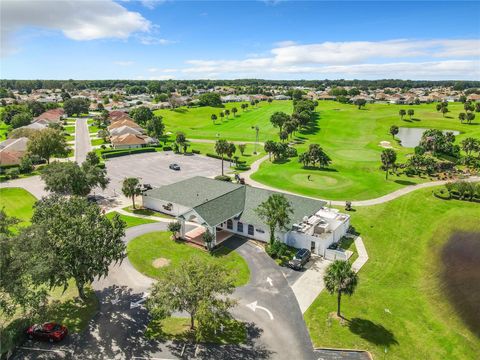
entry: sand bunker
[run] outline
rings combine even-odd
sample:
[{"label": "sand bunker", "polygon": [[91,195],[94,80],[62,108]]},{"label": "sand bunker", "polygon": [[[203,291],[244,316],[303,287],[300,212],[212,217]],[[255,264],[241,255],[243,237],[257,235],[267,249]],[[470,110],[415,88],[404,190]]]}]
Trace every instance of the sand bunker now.
[{"label": "sand bunker", "polygon": [[384,148],[392,148],[391,143],[388,141],[381,141],[379,145],[380,146]]},{"label": "sand bunker", "polygon": [[158,269],[159,268],[167,266],[170,264],[170,260],[165,258],[158,258],[154,260],[153,259],[152,266]]}]

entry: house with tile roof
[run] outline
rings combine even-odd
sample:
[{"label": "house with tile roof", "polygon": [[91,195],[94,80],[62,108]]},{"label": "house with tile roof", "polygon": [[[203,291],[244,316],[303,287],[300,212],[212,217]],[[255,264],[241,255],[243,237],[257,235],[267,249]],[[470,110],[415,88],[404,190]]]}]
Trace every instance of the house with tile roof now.
[{"label": "house with tile roof", "polygon": [[7,165],[15,165],[20,164],[22,158],[26,153],[29,139],[25,137],[21,137],[19,138],[14,138],[8,139],[0,143],[0,165],[4,166]]},{"label": "house with tile roof", "polygon": [[[203,233],[208,230],[214,235],[213,247],[227,238],[235,234],[263,242],[268,242],[270,238],[269,228],[256,212],[258,206],[276,192],[264,189],[197,176],[168,185],[146,191],[142,196],[143,207],[176,217],[182,225],[180,235],[184,239],[204,246],[202,237]],[[276,234],[278,240],[296,248],[306,248],[317,254],[324,256],[328,248],[332,243],[337,242],[347,233],[350,223],[350,216],[326,207],[326,202],[289,194],[283,194],[291,205],[293,212],[285,229],[277,229]],[[202,226],[189,232],[185,231],[185,222],[193,222]]]},{"label": "house with tile roof", "polygon": [[54,109],[51,109],[44,112],[34,119],[34,122],[38,122],[46,124],[57,123],[61,123],[64,117],[64,112],[63,108],[58,108]]},{"label": "house with tile roof", "polygon": [[148,145],[157,143],[156,140],[148,136],[128,133],[122,135],[116,136],[111,136],[110,139],[113,148],[118,149],[127,149],[144,147]]}]

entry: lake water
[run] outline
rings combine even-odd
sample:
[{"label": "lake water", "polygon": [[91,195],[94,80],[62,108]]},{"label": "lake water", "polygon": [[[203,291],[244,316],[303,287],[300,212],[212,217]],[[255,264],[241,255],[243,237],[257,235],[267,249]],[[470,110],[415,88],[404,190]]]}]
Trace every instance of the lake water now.
[{"label": "lake water", "polygon": [[[429,129],[423,128],[417,128],[399,127],[399,132],[396,136],[401,142],[401,146],[409,148],[413,148],[419,145],[422,136],[424,132]],[[454,135],[458,135],[460,133],[457,131],[451,131]],[[443,133],[449,132],[451,130],[444,130]]]}]

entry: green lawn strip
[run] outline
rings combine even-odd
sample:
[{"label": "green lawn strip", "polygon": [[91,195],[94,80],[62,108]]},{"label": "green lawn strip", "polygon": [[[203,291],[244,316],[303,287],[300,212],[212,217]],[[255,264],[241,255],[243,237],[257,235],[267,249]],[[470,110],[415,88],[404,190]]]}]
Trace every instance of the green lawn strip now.
[{"label": "green lawn strip", "polygon": [[91,139],[91,145],[94,146],[98,146],[104,144],[108,144],[103,140],[105,139]]},{"label": "green lawn strip", "polygon": [[69,125],[71,126],[64,126],[64,132],[65,132],[69,134],[74,134],[75,132],[75,126]]},{"label": "green lawn strip", "polygon": [[339,242],[339,247],[344,250],[348,250],[352,252],[352,256],[348,259],[350,263],[353,263],[358,257],[358,252],[355,245],[354,240],[354,238],[348,237],[343,237]]},{"label": "green lawn strip", "polygon": [[157,222],[155,220],[139,218],[139,217],[128,216],[121,214],[118,213],[114,211],[106,214],[107,218],[111,219],[116,215],[118,214],[120,216],[121,220],[125,221],[127,229],[128,228],[145,224]]},{"label": "green lawn strip", "polygon": [[75,139],[75,135],[74,134],[70,134],[65,136],[66,140],[67,141],[71,141]]},{"label": "green lawn strip", "polygon": [[97,134],[100,129],[101,128],[96,127],[98,126],[93,125],[89,125],[88,130],[89,128],[89,133],[92,134],[92,133]]},{"label": "green lawn strip", "polygon": [[[25,178],[33,176],[40,175],[41,172],[37,170],[35,170],[30,173],[21,173],[18,175],[18,179]],[[0,183],[3,182],[10,180],[11,180],[10,177],[5,174],[1,174],[0,177]],[[0,198],[0,202],[1,204],[1,200]]]},{"label": "green lawn strip", "polygon": [[[145,334],[148,338],[153,339],[172,340],[185,342],[186,341],[190,342],[195,340],[194,334],[190,329],[190,318],[185,318],[171,317],[160,321],[151,321],[147,327]],[[207,335],[203,342],[205,343],[224,344],[240,344],[245,342],[247,338],[247,334],[245,324],[235,320],[233,320],[226,324],[223,332],[217,331],[217,334],[212,333]]]},{"label": "green lawn strip", "polygon": [[344,296],[342,303],[342,314],[351,321],[342,326],[328,315],[336,311],[336,297],[323,291],[304,315],[315,347],[328,347],[364,349],[371,351],[375,359],[384,357],[386,347],[390,359],[422,358],[435,359],[449,358],[464,359],[475,358],[480,351],[480,342],[461,320],[443,293],[444,284],[440,282],[439,273],[442,269],[438,254],[451,233],[456,230],[480,231],[480,208],[478,204],[453,200],[449,201],[434,198],[431,189],[420,190],[387,203],[369,207],[358,207],[351,215],[352,224],[362,237],[370,259],[359,272],[360,281],[356,292],[352,297]]},{"label": "green lawn strip", "polygon": [[29,225],[31,218],[33,214],[33,206],[37,200],[32,194],[22,188],[0,188],[0,208],[4,208],[8,216],[13,216],[23,221],[18,226],[25,226]]},{"label": "green lawn strip", "polygon": [[142,208],[133,209],[132,206],[128,206],[122,209],[125,211],[135,214],[147,216],[152,216],[162,218],[170,219],[174,219],[174,217],[169,215],[148,209]]},{"label": "green lawn strip", "polygon": [[181,260],[187,259],[193,256],[197,256],[205,259],[209,261],[217,261],[227,268],[228,273],[234,276],[236,286],[241,286],[246,284],[249,280],[250,274],[248,266],[243,258],[235,252],[225,247],[221,246],[211,254],[195,247],[182,242],[172,240],[170,232],[152,232],[138,237],[129,242],[127,248],[129,260],[137,270],[146,275],[153,278],[160,278],[163,274],[165,268],[155,268],[152,263],[155,259],[163,258],[170,261],[169,266],[178,266]]}]

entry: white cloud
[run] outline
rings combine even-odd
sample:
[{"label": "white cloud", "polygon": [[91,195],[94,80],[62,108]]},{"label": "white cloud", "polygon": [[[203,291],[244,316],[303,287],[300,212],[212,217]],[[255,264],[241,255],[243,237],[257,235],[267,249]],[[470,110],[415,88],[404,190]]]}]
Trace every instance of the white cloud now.
[{"label": "white cloud", "polygon": [[179,70],[171,68],[166,68],[164,69],[152,67],[153,68],[146,69],[149,71],[147,72],[156,73],[171,73],[176,72]]},{"label": "white cloud", "polygon": [[395,40],[373,42],[367,41],[345,42],[327,42],[316,44],[301,45],[291,42],[278,43],[271,51],[271,55],[260,57],[251,57],[240,60],[188,60],[181,72],[187,75],[223,74],[223,77],[261,77],[269,75],[280,79],[283,73],[300,76],[309,75],[322,76],[354,78],[397,78],[420,79],[480,79],[480,40],[476,39],[456,40]]},{"label": "white cloud", "polygon": [[138,38],[141,44],[142,43],[144,45],[168,45],[176,42],[167,39],[159,38],[152,36],[139,36]]},{"label": "white cloud", "polygon": [[141,3],[143,6],[151,10],[152,10],[157,6],[162,4],[166,2],[166,0],[142,0]]},{"label": "white cloud", "polygon": [[123,66],[130,66],[136,63],[133,61],[114,61],[113,63],[114,65]]},{"label": "white cloud", "polygon": [[167,75],[163,75],[153,76],[149,77],[149,80],[169,80],[177,78],[174,76],[176,75],[169,74],[165,74]]},{"label": "white cloud", "polygon": [[61,31],[68,38],[79,41],[107,38],[127,39],[133,32],[148,32],[153,25],[139,13],[128,10],[119,4],[111,0],[94,1],[90,0],[77,1],[73,0],[46,0],[38,1],[16,0],[2,0],[0,5],[2,14],[1,22],[2,44],[2,53],[8,53],[14,50],[12,43],[12,37],[18,30],[29,27],[44,28]]}]

